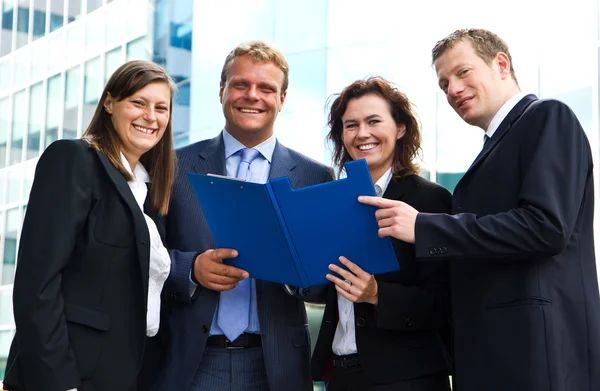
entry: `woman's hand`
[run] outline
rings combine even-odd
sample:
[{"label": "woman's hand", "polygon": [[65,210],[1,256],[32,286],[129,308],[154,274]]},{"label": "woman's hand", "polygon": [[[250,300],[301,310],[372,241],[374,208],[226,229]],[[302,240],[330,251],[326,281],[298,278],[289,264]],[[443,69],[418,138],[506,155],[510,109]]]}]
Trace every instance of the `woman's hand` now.
[{"label": "woman's hand", "polygon": [[374,305],[378,305],[378,286],[374,276],[366,272],[345,257],[340,256],[339,261],[350,270],[347,270],[336,265],[332,264],[328,265],[330,270],[340,275],[342,278],[337,277],[332,274],[327,274],[326,277],[329,281],[333,282],[337,291],[344,297],[350,301],[356,303],[366,302]]}]

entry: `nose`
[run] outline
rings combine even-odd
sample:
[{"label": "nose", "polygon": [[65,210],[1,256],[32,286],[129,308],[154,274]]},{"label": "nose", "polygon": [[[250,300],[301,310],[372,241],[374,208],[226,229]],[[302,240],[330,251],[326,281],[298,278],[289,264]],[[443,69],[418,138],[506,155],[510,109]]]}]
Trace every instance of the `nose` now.
[{"label": "nose", "polygon": [[246,98],[249,100],[254,100],[254,101],[258,100],[258,94],[257,87],[253,85],[246,90]]},{"label": "nose", "polygon": [[447,95],[451,97],[456,97],[460,95],[464,90],[464,84],[459,81],[449,81],[448,84],[448,90]]},{"label": "nose", "polygon": [[357,138],[361,139],[363,138],[367,138],[370,136],[370,132],[367,125],[364,123],[360,123],[358,127],[357,134]]},{"label": "nose", "polygon": [[156,112],[154,107],[148,106],[144,112],[144,114],[143,116],[146,121],[151,122],[155,122],[156,120]]}]

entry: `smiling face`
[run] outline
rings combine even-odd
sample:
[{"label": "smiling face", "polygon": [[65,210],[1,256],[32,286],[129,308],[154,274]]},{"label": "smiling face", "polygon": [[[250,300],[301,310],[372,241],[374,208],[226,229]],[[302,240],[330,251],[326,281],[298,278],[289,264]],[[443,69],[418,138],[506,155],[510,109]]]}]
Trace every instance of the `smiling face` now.
[{"label": "smiling face", "polygon": [[154,147],[161,139],[169,122],[171,93],[169,85],[163,82],[154,82],[147,85],[130,96],[118,101],[109,95],[104,102],[104,108],[111,116],[111,120],[121,142],[122,151],[133,170],[142,155]]},{"label": "smiling face", "polygon": [[489,65],[477,53],[469,41],[462,40],[455,43],[453,47],[444,52],[434,63],[438,78],[439,86],[444,92],[450,105],[465,122],[486,130],[497,112],[508,99],[517,92],[518,88],[510,75],[510,62],[506,54],[499,52]]},{"label": "smiling face", "polygon": [[353,160],[365,158],[374,184],[393,163],[396,143],[405,133],[406,129],[405,125],[396,123],[392,116],[389,103],[379,95],[373,94],[369,94],[350,100],[342,117],[343,130],[342,140],[346,150]]},{"label": "smiling face", "polygon": [[246,55],[236,56],[228,71],[225,83],[221,83],[219,96],[226,122],[225,127],[227,131],[239,141],[248,147],[253,147],[271,137],[275,120],[285,101],[286,93],[281,91],[284,78],[284,74],[278,66],[270,62],[256,62]]}]

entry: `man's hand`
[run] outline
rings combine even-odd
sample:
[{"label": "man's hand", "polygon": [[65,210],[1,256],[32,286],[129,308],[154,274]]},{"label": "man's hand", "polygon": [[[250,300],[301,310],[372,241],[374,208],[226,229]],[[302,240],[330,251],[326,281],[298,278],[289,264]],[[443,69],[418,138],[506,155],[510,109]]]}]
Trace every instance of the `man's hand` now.
[{"label": "man's hand", "polygon": [[378,236],[383,237],[390,236],[408,243],[415,243],[415,228],[416,218],[419,212],[404,202],[377,197],[365,196],[359,196],[358,201],[364,204],[376,206],[380,208],[375,214],[379,227]]},{"label": "man's hand", "polygon": [[249,278],[249,273],[238,268],[224,264],[223,259],[233,258],[238,256],[238,251],[231,249],[211,249],[197,256],[194,262],[193,270],[194,276],[201,286],[216,291],[225,291],[233,289],[237,286],[239,281],[244,279]]},{"label": "man's hand", "polygon": [[342,277],[341,279],[331,274],[327,274],[326,278],[335,284],[336,290],[344,297],[350,301],[356,303],[366,302],[374,305],[378,305],[378,285],[373,275],[366,272],[345,257],[340,256],[339,261],[350,270],[347,270],[331,263],[328,268]]}]

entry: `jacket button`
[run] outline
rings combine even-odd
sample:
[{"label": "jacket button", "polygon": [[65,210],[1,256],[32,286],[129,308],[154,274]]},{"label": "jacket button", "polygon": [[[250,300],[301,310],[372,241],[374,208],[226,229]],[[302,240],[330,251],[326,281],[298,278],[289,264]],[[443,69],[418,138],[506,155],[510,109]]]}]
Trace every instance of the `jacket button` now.
[{"label": "jacket button", "polygon": [[357,319],[356,323],[358,327],[363,327],[365,325],[365,321],[363,317]]},{"label": "jacket button", "polygon": [[410,318],[406,318],[405,321],[405,325],[407,328],[411,328],[412,326],[412,320]]},{"label": "jacket button", "polygon": [[441,253],[444,254],[446,254],[448,250],[447,251],[447,247],[442,247],[441,249]]},{"label": "jacket button", "polygon": [[208,326],[204,325],[202,327],[202,332],[204,333],[208,333],[209,329]]},{"label": "jacket button", "polygon": [[435,250],[434,248],[430,248],[429,253],[431,255],[435,255]]}]

